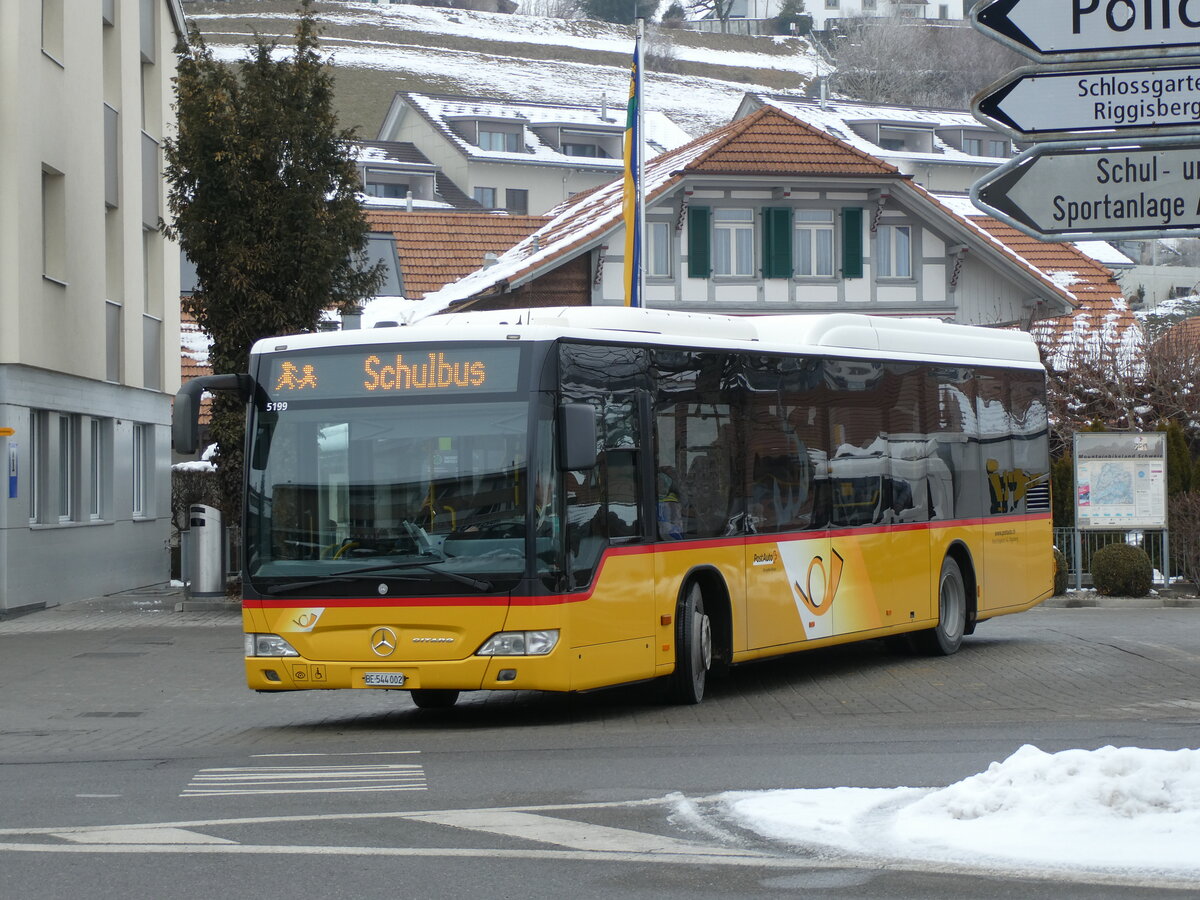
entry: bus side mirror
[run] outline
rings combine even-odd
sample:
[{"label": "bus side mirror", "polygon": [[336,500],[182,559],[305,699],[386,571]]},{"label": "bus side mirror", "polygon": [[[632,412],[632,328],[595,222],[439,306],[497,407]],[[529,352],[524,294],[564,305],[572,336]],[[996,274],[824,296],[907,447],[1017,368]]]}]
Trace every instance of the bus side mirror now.
[{"label": "bus side mirror", "polygon": [[597,464],[597,415],[594,407],[585,403],[572,403],[559,406],[559,468],[564,471],[584,470],[594,468]]},{"label": "bus side mirror", "polygon": [[185,383],[175,397],[172,413],[172,440],[175,451],[185,456],[196,452],[198,441],[198,419],[201,397],[204,391],[238,391],[244,401],[248,400],[254,388],[253,380],[249,374],[234,375],[213,375],[197,377]]}]

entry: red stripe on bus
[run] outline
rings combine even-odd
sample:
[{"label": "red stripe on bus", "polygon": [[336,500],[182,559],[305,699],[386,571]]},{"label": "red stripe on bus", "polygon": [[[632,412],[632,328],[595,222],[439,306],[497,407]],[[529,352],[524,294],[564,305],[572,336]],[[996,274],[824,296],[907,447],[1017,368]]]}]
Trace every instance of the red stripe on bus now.
[{"label": "red stripe on bus", "polygon": [[678,541],[610,548],[603,553],[590,587],[585,591],[573,594],[478,597],[470,595],[458,596],[406,598],[320,598],[243,600],[243,607],[254,609],[268,609],[319,606],[330,608],[356,608],[469,607],[530,607],[563,605],[587,601],[595,591],[607,560],[612,557],[642,555],[656,553],[779,543],[860,535],[979,526],[990,524],[1043,521],[1051,518],[1048,512],[1014,516],[980,518],[809,531],[803,531],[683,541]]}]

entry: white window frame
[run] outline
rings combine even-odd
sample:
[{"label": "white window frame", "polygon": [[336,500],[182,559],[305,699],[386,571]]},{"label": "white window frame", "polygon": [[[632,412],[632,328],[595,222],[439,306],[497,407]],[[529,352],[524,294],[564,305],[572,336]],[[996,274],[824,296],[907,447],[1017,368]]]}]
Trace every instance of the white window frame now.
[{"label": "white window frame", "polygon": [[796,209],[793,216],[793,271],[795,277],[812,278],[834,278],[836,274],[835,258],[836,247],[835,215],[833,209]]},{"label": "white window frame", "polygon": [[717,208],[713,210],[712,241],[712,272],[715,277],[751,277],[755,276],[755,210],[747,208]]},{"label": "white window frame", "polygon": [[131,513],[134,518],[146,518],[146,456],[147,426],[140,423],[132,423],[132,451],[130,460],[132,473]]},{"label": "white window frame", "polygon": [[907,280],[913,278],[913,256],[914,230],[912,225],[879,225],[876,235],[876,275],[881,278]]},{"label": "white window frame", "polygon": [[88,497],[88,517],[92,522],[103,519],[105,496],[105,475],[106,471],[105,460],[105,431],[102,421],[97,418],[89,418],[89,474]]},{"label": "white window frame", "polygon": [[[475,187],[473,191],[474,199],[483,206],[488,209],[496,209],[496,202],[497,188],[493,187]],[[490,192],[491,203],[484,202],[481,195],[485,195],[485,192]]]},{"label": "white window frame", "polygon": [[996,158],[1001,158],[1009,156],[1008,141],[1001,139],[989,139],[988,145],[989,147],[989,156]]},{"label": "white window frame", "polygon": [[963,141],[963,152],[969,155],[976,156],[983,156],[982,150],[983,144],[982,139],[978,137],[964,136]]},{"label": "white window frame", "polygon": [[46,455],[46,431],[48,419],[48,412],[40,410],[30,410],[29,470],[28,476],[30,501],[29,512],[29,523],[34,524],[40,523],[43,512],[42,507],[44,503],[43,474],[48,462]]},{"label": "white window frame", "polygon": [[647,276],[669,278],[673,275],[672,257],[673,243],[672,239],[673,225],[670,221],[651,221],[646,223],[646,258],[644,263]]},{"label": "white window frame", "polygon": [[518,153],[518,136],[515,132],[480,128],[478,135],[478,146],[485,151]]},{"label": "white window frame", "polygon": [[57,520],[61,524],[75,521],[77,512],[78,456],[79,417],[61,413],[57,418],[58,438],[58,453],[56,474],[58,487]]}]

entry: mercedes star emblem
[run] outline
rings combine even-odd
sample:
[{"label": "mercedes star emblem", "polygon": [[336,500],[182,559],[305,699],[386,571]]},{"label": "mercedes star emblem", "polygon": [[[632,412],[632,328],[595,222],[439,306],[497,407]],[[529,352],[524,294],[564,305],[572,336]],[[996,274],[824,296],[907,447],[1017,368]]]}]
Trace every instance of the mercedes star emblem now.
[{"label": "mercedes star emblem", "polygon": [[371,648],[375,654],[381,657],[386,657],[391,655],[397,647],[397,638],[395,632],[391,629],[387,627],[379,627],[372,633],[370,643]]}]

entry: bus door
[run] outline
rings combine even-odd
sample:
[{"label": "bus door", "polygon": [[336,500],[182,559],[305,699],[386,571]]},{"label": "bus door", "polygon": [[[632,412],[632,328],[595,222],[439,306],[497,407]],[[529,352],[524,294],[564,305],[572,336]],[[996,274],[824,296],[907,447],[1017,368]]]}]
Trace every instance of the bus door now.
[{"label": "bus door", "polygon": [[654,673],[654,645],[656,634],[653,556],[648,545],[647,456],[643,447],[649,396],[638,383],[644,370],[645,351],[637,348],[562,345],[560,359],[563,401],[589,403],[596,409],[598,421],[598,464],[590,470],[561,472],[566,513],[567,569],[573,597],[569,605],[573,690],[651,677]]},{"label": "bus door", "polygon": [[827,481],[816,474],[825,466],[822,457],[802,444],[792,447],[772,446],[764,440],[763,429],[772,420],[764,415],[748,425],[750,451],[747,461],[748,491],[747,532],[745,555],[748,641],[751,648],[762,648],[828,636],[832,633],[831,605],[840,577],[840,567],[832,557],[830,535],[819,511],[828,508],[821,496]]}]

